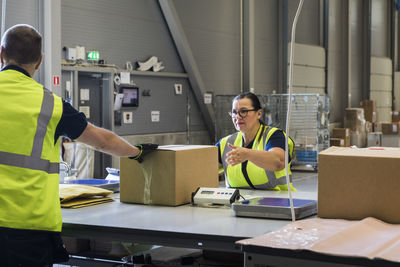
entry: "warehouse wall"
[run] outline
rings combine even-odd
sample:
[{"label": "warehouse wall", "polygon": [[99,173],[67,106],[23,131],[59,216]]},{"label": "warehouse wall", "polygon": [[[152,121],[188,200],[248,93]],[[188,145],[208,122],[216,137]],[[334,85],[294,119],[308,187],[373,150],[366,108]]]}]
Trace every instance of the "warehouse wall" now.
[{"label": "warehouse wall", "polygon": [[[296,30],[296,41],[297,43],[313,45],[322,46],[322,41],[321,22],[322,24],[321,16],[324,14],[321,14],[321,0],[307,0],[304,1],[301,13],[298,19]],[[289,5],[288,10],[288,18],[289,34],[290,34],[293,21],[295,14],[297,10],[299,1],[289,1],[288,2]]]},{"label": "warehouse wall", "polygon": [[[279,91],[279,31],[279,5],[278,1],[267,1],[259,0],[255,2],[255,52],[254,83],[255,91],[260,94],[265,94],[272,93],[272,91]],[[233,95],[236,92],[232,92]]]},{"label": "warehouse wall", "polygon": [[339,1],[329,1],[329,39],[328,62],[328,94],[331,100],[331,106],[330,110],[331,114],[330,119],[331,122],[342,122],[343,120],[344,110],[347,105],[347,78],[344,71],[347,63],[346,58],[345,38],[346,34],[344,22],[347,20],[343,17],[347,15],[344,8],[348,1],[341,0]]},{"label": "warehouse wall", "polygon": [[[146,60],[150,55],[158,55],[164,63],[168,72],[185,72],[168,29],[156,0],[119,0],[111,1],[103,0],[95,1],[61,0],[62,18],[62,46],[84,45],[88,49],[98,49],[102,58],[123,68],[126,61]],[[207,91],[217,94],[238,94],[240,83],[240,46],[239,42],[240,30],[240,0],[175,0],[174,3]],[[329,38],[328,63],[328,92],[331,98],[331,121],[341,122],[343,118],[343,111],[346,106],[356,106],[361,98],[361,91],[366,85],[362,74],[363,56],[362,31],[364,26],[362,20],[363,0],[338,0],[329,2]],[[254,81],[256,92],[270,93],[279,86],[279,0],[254,0],[255,8],[255,70]],[[304,4],[303,10],[298,23],[296,37],[297,43],[322,46],[322,16],[321,7],[323,0],[307,0]],[[372,0],[371,56],[385,57],[389,56],[388,17],[389,0]],[[16,23],[29,23],[40,27],[38,20],[41,13],[40,6],[41,0],[29,1],[15,0],[7,2],[7,14],[6,27]],[[157,90],[169,90],[160,86],[156,88],[149,82],[149,86],[155,89],[154,105],[167,105],[166,110],[186,110],[186,101],[176,101],[172,98],[160,100],[163,94]],[[196,129],[206,129],[190,88],[188,88],[192,106],[193,124]],[[288,1],[288,23],[289,29],[299,1]],[[173,130],[186,130],[186,120],[174,121]],[[349,61],[347,53],[348,39],[348,29],[351,37],[350,72],[346,69]],[[134,134],[134,130],[123,128],[121,132]],[[149,128],[151,132],[160,132],[166,130]],[[140,78],[143,87],[147,87],[145,79]],[[346,20],[349,11],[350,29]],[[351,73],[350,85],[348,85],[348,73]]]},{"label": "warehouse wall", "polygon": [[364,28],[363,21],[363,0],[353,0],[349,2],[349,9],[350,17],[349,15],[350,47],[350,71],[351,75],[349,87],[350,95],[350,100],[347,101],[349,107],[359,107],[362,99],[362,90],[365,85],[363,81],[363,70],[362,66],[365,64],[365,60],[363,56],[363,48],[364,50],[363,41]]},{"label": "warehouse wall", "polygon": [[[12,1],[6,1],[6,9],[5,26],[5,30],[14,25],[19,24],[28,24],[33,26],[43,35],[42,23],[40,13],[41,15],[41,0],[34,0],[30,1],[22,0],[14,0]],[[40,82],[41,82],[40,77],[41,77],[40,73],[42,70],[43,66],[41,66],[38,72],[35,74],[34,78]],[[0,22],[1,18],[2,12],[0,12]],[[2,3],[0,2],[0,8]]]},{"label": "warehouse wall", "polygon": [[389,5],[389,1],[376,0],[372,0],[371,5],[372,3],[371,16],[371,56],[382,57],[390,57],[390,48],[389,44],[390,40],[389,30],[390,25],[389,24],[390,20]]},{"label": "warehouse wall", "polygon": [[175,0],[174,3],[194,57],[207,90],[217,94],[234,94],[239,92],[240,62],[240,41],[239,37],[240,29],[240,8],[238,0],[204,0],[200,1],[194,0]]},{"label": "warehouse wall", "polygon": [[[100,52],[100,58],[104,59],[108,64],[114,64],[124,69],[126,61],[131,61],[135,67],[136,61],[145,61],[153,55],[157,56],[165,67],[164,72],[179,73],[185,72],[163,16],[156,0],[119,0],[115,1],[101,0],[89,0],[85,1],[73,0],[62,0],[61,4],[62,16],[62,46],[71,47],[78,45],[85,46],[86,50],[96,50]],[[151,90],[151,96],[145,97],[140,96],[139,107],[132,109],[134,113],[134,123],[114,127],[117,133],[123,135],[150,134],[172,132],[183,132],[188,129],[187,120],[187,106],[189,101],[191,107],[189,128],[194,131],[205,131],[205,126],[187,79],[167,77],[131,76],[131,79],[139,86],[140,90]],[[151,110],[160,110],[160,123],[151,122],[150,115]],[[183,85],[183,94],[178,96],[174,94],[174,83],[179,83]]]}]

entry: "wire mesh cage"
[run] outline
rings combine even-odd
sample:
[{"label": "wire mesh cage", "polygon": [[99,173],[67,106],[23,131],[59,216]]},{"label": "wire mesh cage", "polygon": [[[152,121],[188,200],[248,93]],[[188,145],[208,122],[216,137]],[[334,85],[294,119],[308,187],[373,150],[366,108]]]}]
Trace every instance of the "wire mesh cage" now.
[{"label": "wire mesh cage", "polygon": [[[310,165],[317,168],[318,151],[319,152],[329,147],[329,97],[324,95],[314,94],[292,94],[292,109],[289,136],[295,141],[295,157],[293,163],[295,165]],[[288,99],[288,94],[273,94],[271,95],[257,95],[263,109],[263,119],[266,124],[272,126],[285,130],[286,126],[286,122]],[[215,140],[216,142],[222,138],[235,132],[236,130],[228,113],[232,108],[232,101],[236,95],[217,95],[214,102],[216,135]]]},{"label": "wire mesh cage", "polygon": [[[324,95],[314,94],[292,94],[292,109],[289,128],[289,136],[295,141],[295,152],[294,165],[311,165],[315,168],[317,167],[318,153],[319,152],[329,147],[329,97]],[[288,101],[288,94],[276,94],[268,96],[267,103],[268,110],[267,111],[270,125],[278,128],[285,129],[286,124]]]}]

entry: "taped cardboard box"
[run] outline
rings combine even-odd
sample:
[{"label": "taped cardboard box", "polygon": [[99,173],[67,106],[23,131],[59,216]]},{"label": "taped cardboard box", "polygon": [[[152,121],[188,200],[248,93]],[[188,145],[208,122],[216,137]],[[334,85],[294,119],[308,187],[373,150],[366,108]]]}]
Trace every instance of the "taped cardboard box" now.
[{"label": "taped cardboard box", "polygon": [[350,135],[350,144],[351,146],[355,146],[360,148],[362,147],[366,147],[367,143],[367,133],[365,132],[352,132]]},{"label": "taped cardboard box", "polygon": [[365,127],[366,121],[364,115],[364,110],[361,108],[346,108],[345,111],[344,127],[346,128],[350,128],[351,132],[359,133],[360,132],[365,132]]},{"label": "taped cardboard box", "polygon": [[383,135],[384,134],[399,134],[399,123],[397,122],[394,122],[390,123],[381,123],[381,127]]},{"label": "taped cardboard box", "polygon": [[[350,129],[348,128],[334,128],[332,131],[332,138],[339,138],[344,140],[344,144],[342,145],[335,145],[335,146],[350,146]],[[331,141],[331,146],[334,146],[334,145]]]},{"label": "taped cardboard box", "polygon": [[341,138],[330,138],[330,146],[335,146],[344,147],[345,145],[345,140]]},{"label": "taped cardboard box", "polygon": [[120,198],[121,202],[148,204],[152,204],[174,206],[185,204],[190,202],[192,193],[199,187],[219,187],[218,174],[218,148],[214,146],[184,145],[171,145],[169,146],[160,146],[158,150],[145,156],[143,163],[139,164],[137,161],[126,158],[121,158],[120,165]]},{"label": "taped cardboard box", "polygon": [[398,171],[400,164],[400,148],[353,148],[331,147],[319,153],[318,164],[318,216],[324,218],[328,218],[358,220],[368,217],[373,217],[391,223],[400,223],[400,214],[399,210],[400,196],[397,189],[400,188],[400,172]]},{"label": "taped cardboard box", "polygon": [[374,123],[372,122],[376,122],[376,105],[374,100],[362,100],[360,104],[364,111],[365,120]]},{"label": "taped cardboard box", "polygon": [[392,122],[400,122],[400,112],[397,110],[393,111],[391,111],[392,118]]}]

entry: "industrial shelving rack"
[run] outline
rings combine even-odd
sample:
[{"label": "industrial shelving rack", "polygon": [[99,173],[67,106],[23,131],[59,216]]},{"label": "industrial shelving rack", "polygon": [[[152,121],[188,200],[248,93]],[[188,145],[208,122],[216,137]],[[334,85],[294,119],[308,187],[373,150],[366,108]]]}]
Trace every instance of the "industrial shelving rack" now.
[{"label": "industrial shelving rack", "polygon": [[[293,165],[309,165],[316,169],[318,165],[318,152],[319,152],[329,147],[329,97],[324,95],[314,94],[292,94],[292,109],[290,123],[289,136],[295,141],[295,155]],[[268,116],[270,125],[283,129],[286,127],[286,122],[288,102],[288,94],[274,94],[267,97]]]},{"label": "industrial shelving rack", "polygon": [[[293,165],[308,165],[317,170],[318,162],[318,152],[319,152],[329,147],[329,97],[324,95],[314,94],[292,94],[292,109],[289,135],[293,140],[295,144],[295,156],[293,160]],[[263,119],[266,124],[285,130],[286,126],[286,122],[288,98],[288,94],[274,94],[270,95],[258,95],[263,109]],[[214,103],[214,107],[216,119],[215,124],[216,134],[215,139],[216,143],[221,138],[235,132],[235,129],[231,119],[228,114],[232,107],[232,101],[235,95],[216,95]]]}]

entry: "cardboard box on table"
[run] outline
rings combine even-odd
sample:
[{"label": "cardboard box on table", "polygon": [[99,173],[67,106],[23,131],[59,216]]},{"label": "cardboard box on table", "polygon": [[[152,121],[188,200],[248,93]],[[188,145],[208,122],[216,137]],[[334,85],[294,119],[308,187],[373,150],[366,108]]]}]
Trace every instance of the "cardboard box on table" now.
[{"label": "cardboard box on table", "polygon": [[368,217],[373,217],[391,223],[400,223],[400,214],[399,210],[400,196],[399,192],[400,184],[400,174],[399,170],[400,162],[400,148],[355,148],[331,147],[319,153],[318,164],[318,216],[324,218],[330,218],[358,220]]},{"label": "cardboard box on table", "polygon": [[150,153],[145,156],[144,160],[140,165],[137,161],[126,158],[121,158],[120,165],[120,198],[121,202],[163,205],[174,206],[189,203],[191,200],[191,193],[195,191],[198,187],[219,187],[218,174],[218,148],[214,146],[184,145],[171,145],[169,146],[160,146],[158,150]]}]

